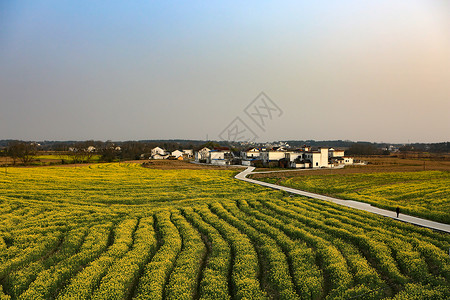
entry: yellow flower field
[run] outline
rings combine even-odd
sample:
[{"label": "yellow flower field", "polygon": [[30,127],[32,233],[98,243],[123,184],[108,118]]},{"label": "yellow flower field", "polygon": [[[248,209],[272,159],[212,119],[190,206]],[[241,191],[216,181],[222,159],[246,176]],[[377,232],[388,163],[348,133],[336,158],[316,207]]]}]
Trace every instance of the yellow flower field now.
[{"label": "yellow flower field", "polygon": [[303,190],[315,192],[321,194],[331,195],[339,198],[363,201],[379,207],[394,210],[399,205],[401,212],[445,223],[450,224],[450,172],[444,171],[423,171],[419,172],[402,172],[380,173],[358,174],[334,175],[321,175],[301,176],[279,180],[279,184]]},{"label": "yellow flower field", "polygon": [[144,168],[137,164],[114,163],[75,167],[11,168],[0,176],[0,299],[352,299],[419,299],[426,296],[432,299],[448,299],[450,279],[450,236],[390,219],[316,200],[295,196],[238,181],[233,178],[235,170],[163,170]]}]

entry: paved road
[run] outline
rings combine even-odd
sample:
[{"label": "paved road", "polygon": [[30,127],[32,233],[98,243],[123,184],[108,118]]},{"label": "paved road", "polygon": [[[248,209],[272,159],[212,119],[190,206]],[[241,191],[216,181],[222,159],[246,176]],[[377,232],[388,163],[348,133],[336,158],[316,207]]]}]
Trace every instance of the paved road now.
[{"label": "paved road", "polygon": [[[264,182],[247,178],[247,176],[256,168],[252,167],[248,167],[248,168],[235,176],[235,178],[241,180],[275,189],[286,191],[290,193],[331,202],[341,205],[373,213],[416,225],[448,233],[450,233],[450,225],[432,221],[407,215],[400,213],[399,218],[396,218],[396,214],[395,212],[375,207],[369,204],[352,200],[347,200],[339,199],[322,195],[299,190],[287,187]],[[261,172],[255,172],[256,174]]]}]

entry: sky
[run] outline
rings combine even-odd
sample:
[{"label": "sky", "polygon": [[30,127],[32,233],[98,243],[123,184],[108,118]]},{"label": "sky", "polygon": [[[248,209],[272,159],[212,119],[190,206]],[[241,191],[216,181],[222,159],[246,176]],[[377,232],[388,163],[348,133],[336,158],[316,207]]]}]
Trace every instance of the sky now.
[{"label": "sky", "polygon": [[420,142],[441,142],[450,140],[450,2],[445,0],[396,0],[362,1],[356,0],[278,1],[121,1],[0,0],[0,139],[47,140],[88,140],[195,139],[230,139],[229,131],[243,133],[230,136],[235,139],[254,139],[258,141],[291,140],[345,140],[395,143]]}]

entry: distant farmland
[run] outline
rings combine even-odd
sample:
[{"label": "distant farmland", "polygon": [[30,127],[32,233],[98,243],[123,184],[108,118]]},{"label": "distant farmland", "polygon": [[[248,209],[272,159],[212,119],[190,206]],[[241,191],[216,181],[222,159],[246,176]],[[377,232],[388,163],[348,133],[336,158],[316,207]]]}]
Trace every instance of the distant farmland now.
[{"label": "distant farmland", "polygon": [[286,194],[235,180],[233,170],[208,169],[144,168],[137,164],[114,163],[78,167],[8,168],[8,174],[0,173],[0,284],[0,299],[350,299],[402,299],[423,294],[434,299],[449,299],[450,260],[447,252],[450,246],[450,236],[378,216],[303,197],[290,197]]}]

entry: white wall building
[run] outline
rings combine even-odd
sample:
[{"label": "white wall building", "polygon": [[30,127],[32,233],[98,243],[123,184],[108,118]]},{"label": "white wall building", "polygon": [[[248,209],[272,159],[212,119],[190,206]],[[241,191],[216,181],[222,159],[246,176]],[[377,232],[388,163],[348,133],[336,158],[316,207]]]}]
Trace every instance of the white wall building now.
[{"label": "white wall building", "polygon": [[162,155],[158,153],[155,153],[157,154],[151,156],[152,159],[168,159],[169,155],[170,154],[166,154]]},{"label": "white wall building", "polygon": [[344,157],[344,152],[346,151],[338,149],[330,148],[328,154],[329,158],[338,157]]},{"label": "white wall building", "polygon": [[245,151],[241,152],[241,157],[246,160],[251,159],[259,158],[261,153],[259,149],[257,148],[250,148]]},{"label": "white wall building", "polygon": [[191,149],[184,149],[182,150],[184,155],[188,158],[192,158],[194,155],[194,151]]},{"label": "white wall building", "polygon": [[183,152],[179,150],[174,150],[176,151],[171,152],[171,155],[178,159],[179,157],[183,156]]},{"label": "white wall building", "polygon": [[229,150],[213,150],[209,151],[209,156],[206,162],[214,165],[226,165],[230,164],[232,157],[231,151]]},{"label": "white wall building", "polygon": [[347,165],[352,165],[353,163],[353,159],[354,158],[345,156],[343,157],[344,161],[344,164]]},{"label": "white wall building", "polygon": [[162,155],[160,156],[165,156],[166,154],[166,150],[163,150],[165,149],[158,147],[154,147],[156,148],[151,149],[151,155],[152,157],[157,154]]},{"label": "white wall building", "polygon": [[284,158],[285,158],[286,152],[282,151],[278,151],[268,150],[270,151],[265,151],[261,152],[260,156],[261,158],[264,163],[267,163],[271,161],[278,161]]},{"label": "white wall building", "polygon": [[195,161],[199,162],[199,161],[203,160],[207,160],[209,157],[209,153],[211,150],[209,148],[205,147],[195,153]]}]

